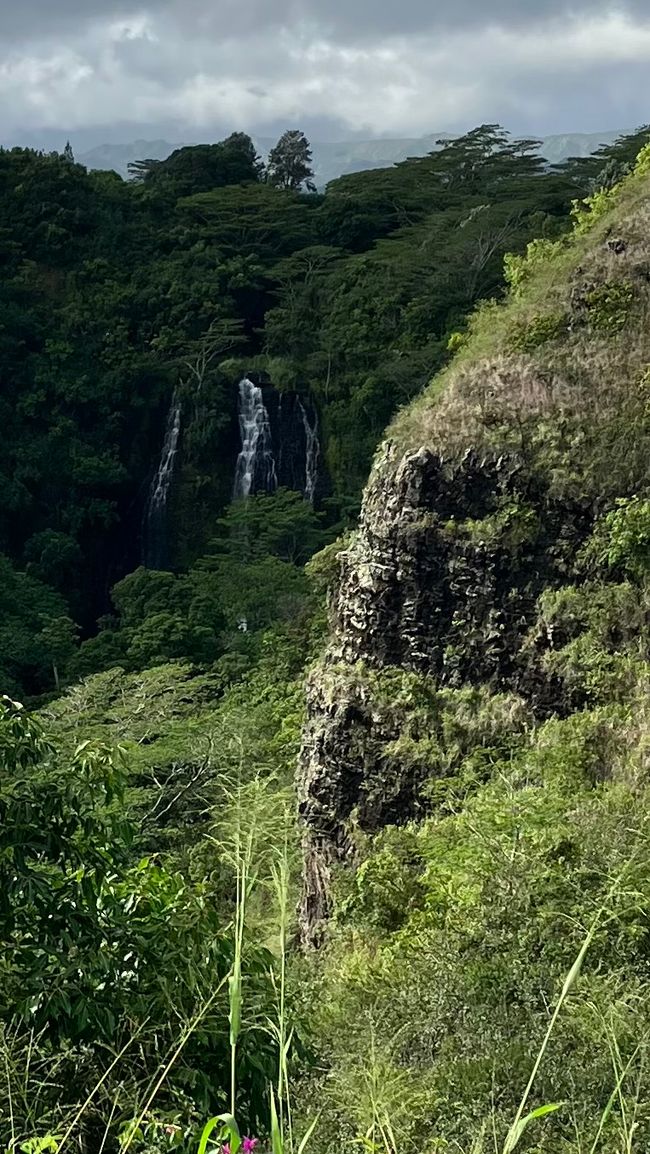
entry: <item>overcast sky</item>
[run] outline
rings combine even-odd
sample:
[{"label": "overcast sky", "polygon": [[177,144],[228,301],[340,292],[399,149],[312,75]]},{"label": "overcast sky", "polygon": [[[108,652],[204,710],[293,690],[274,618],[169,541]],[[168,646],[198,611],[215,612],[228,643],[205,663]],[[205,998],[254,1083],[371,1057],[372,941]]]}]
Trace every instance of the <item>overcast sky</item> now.
[{"label": "overcast sky", "polygon": [[622,0],[617,5],[593,0],[142,0],[0,0],[0,96],[4,113],[0,134],[7,143],[48,128],[102,139],[128,139],[143,133],[182,139],[241,129],[266,135],[286,126],[302,127],[321,139],[353,135],[415,136],[436,131],[458,131],[486,121],[499,121],[519,132],[595,131],[633,127],[650,120],[650,0]]}]

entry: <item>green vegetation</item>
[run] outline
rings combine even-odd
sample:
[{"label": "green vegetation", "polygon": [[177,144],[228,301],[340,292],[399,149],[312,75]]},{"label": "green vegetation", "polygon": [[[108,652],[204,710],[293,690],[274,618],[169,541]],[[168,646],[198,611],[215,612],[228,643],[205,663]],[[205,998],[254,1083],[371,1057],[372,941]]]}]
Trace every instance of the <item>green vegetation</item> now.
[{"label": "green vegetation", "polygon": [[[313,1077],[327,1117],[337,1118],[339,1148],[351,1148],[361,1134],[373,1151],[507,1151],[518,1145],[537,1154],[644,1150],[648,1142],[648,988],[644,943],[650,894],[648,870],[648,549],[647,257],[648,179],[643,156],[624,184],[589,202],[572,234],[507,260],[508,302],[479,308],[451,366],[392,426],[376,468],[367,520],[345,566],[346,612],[352,623],[366,605],[348,571],[360,582],[383,544],[381,518],[392,515],[391,494],[402,484],[403,451],[412,454],[409,501],[423,500],[420,515],[388,535],[383,561],[397,550],[393,587],[375,577],[388,636],[364,642],[369,662],[340,662],[340,636],[324,666],[313,674],[310,763],[315,842],[330,838],[330,924],[317,972],[320,998],[309,1019],[325,1059]],[[413,672],[408,649],[402,666],[389,664],[400,643],[390,635],[392,615],[405,614],[399,597],[409,598],[407,619],[421,664],[430,629],[437,676]],[[442,455],[436,502],[426,505],[426,450]],[[329,1152],[335,1143],[316,1132],[316,1149]],[[414,579],[425,609],[412,610]],[[350,785],[349,765],[355,766],[361,784]],[[322,742],[335,764],[317,758]]]},{"label": "green vegetation", "polygon": [[317,191],[313,182],[312,157],[310,146],[303,133],[297,130],[291,130],[284,133],[269,155],[267,168],[269,181],[273,186],[289,190],[298,190],[305,186],[310,193]]},{"label": "green vegetation", "polygon": [[630,313],[630,308],[634,299],[634,289],[632,284],[625,282],[611,282],[603,285],[587,294],[586,299],[587,311],[589,322],[595,329],[613,333],[619,332],[624,328]]},{"label": "green vegetation", "polygon": [[210,542],[210,552],[197,560],[187,573],[157,572],[141,567],[114,586],[110,596],[116,614],[102,618],[99,633],[69,655],[68,674],[76,677],[117,665],[129,670],[143,669],[169,661],[183,660],[218,669],[225,679],[242,674],[258,657],[265,633],[270,627],[304,626],[313,600],[303,564],[329,535],[320,527],[319,517],[299,493],[281,490],[271,496],[262,494],[228,507],[216,530],[221,534]]},{"label": "green vegetation", "polygon": [[[122,753],[86,739],[71,755],[56,747],[18,706],[5,699],[0,718],[0,741],[3,755],[2,822],[3,896],[0,929],[3,941],[1,1022],[5,1072],[2,1094],[5,1143],[30,1136],[29,1129],[63,1134],[94,1086],[97,1090],[83,1112],[75,1142],[91,1146],[101,1140],[106,1118],[121,1124],[145,1099],[155,1072],[182,1040],[183,1044],[158,1104],[157,1124],[161,1129],[179,1114],[187,1121],[225,1100],[230,1056],[222,1025],[233,945],[210,891],[209,877],[194,883],[175,866],[138,853],[138,829],[125,811]],[[272,1071],[273,1053],[263,1021],[274,998],[267,952],[260,943],[246,939],[245,959],[249,1000],[241,1038],[238,1069],[243,1106],[253,1122],[261,1108],[265,1070]],[[214,844],[213,865],[226,853],[222,842]],[[219,1071],[213,1087],[208,1071]]]},{"label": "green vegetation", "polygon": [[[309,191],[309,144],[296,132],[280,142],[266,173],[245,135],[134,166],[132,183],[82,170],[69,157],[0,152],[2,453],[0,493],[0,1150],[9,1154],[195,1154],[327,1154],[364,1149],[370,1154],[640,1154],[650,1146],[650,985],[648,980],[650,671],[650,445],[647,149],[633,170],[628,139],[591,161],[547,170],[528,143],[485,125],[427,158],[337,180],[323,196]],[[286,488],[230,503],[237,445],[235,383],[244,369],[270,373],[277,388],[308,387],[319,409],[331,493],[318,508]],[[186,422],[171,512],[172,569],[145,569],[135,546],[171,396],[182,396]],[[322,804],[330,917],[318,951],[300,948],[299,899],[310,851],[305,779]],[[392,418],[358,534],[349,531],[372,454]],[[426,484],[399,489],[404,452],[433,463]],[[357,656],[367,590],[376,596],[382,627]],[[396,492],[404,493],[403,536],[385,537]]]},{"label": "green vegetation", "polygon": [[[552,313],[544,315],[534,316],[517,330],[512,333],[511,346],[514,350],[524,352],[531,352],[540,346],[567,333],[569,321],[567,315],[560,313]],[[597,301],[591,301],[592,308],[597,309]]]},{"label": "green vegetation", "polygon": [[[179,463],[170,506],[170,563],[182,576],[208,552],[231,496],[238,437],[236,415],[237,381],[248,368],[270,373],[277,387],[308,390],[319,411],[323,459],[332,487],[325,518],[334,535],[354,517],[375,449],[395,409],[411,400],[449,356],[448,343],[476,302],[502,290],[504,253],[521,251],[535,234],[554,238],[566,228],[571,201],[589,190],[579,173],[546,169],[531,141],[516,141],[496,126],[483,126],[427,157],[335,180],[324,195],[309,192],[310,149],[301,132],[287,133],[278,144],[265,171],[249,138],[240,132],[217,144],[179,149],[163,162],[144,160],[132,166],[129,183],[110,173],[88,173],[68,155],[44,155],[18,149],[0,152],[0,259],[2,263],[0,365],[3,448],[0,470],[0,552],[17,572],[7,580],[22,601],[2,616],[17,620],[2,645],[3,684],[13,692],[36,694],[56,689],[57,682],[120,661],[150,663],[164,657],[215,658],[217,625],[207,624],[203,648],[168,619],[150,625],[141,641],[106,636],[96,622],[112,613],[110,590],[138,566],[144,554],[141,538],[147,489],[157,464],[173,395],[183,408]],[[51,622],[67,617],[79,627],[79,639],[91,645],[78,660],[69,656],[62,625],[50,652]],[[47,587],[24,582],[23,573]]]}]

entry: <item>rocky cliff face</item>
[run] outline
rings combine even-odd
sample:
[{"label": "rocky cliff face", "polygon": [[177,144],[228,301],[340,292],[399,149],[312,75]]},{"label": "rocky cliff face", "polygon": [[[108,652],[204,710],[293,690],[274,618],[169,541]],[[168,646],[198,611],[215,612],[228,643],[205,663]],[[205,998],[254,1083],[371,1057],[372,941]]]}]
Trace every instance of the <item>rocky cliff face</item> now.
[{"label": "rocky cliff face", "polygon": [[561,706],[554,683],[542,675],[526,643],[541,589],[565,581],[581,542],[587,538],[594,514],[588,502],[556,507],[551,497],[514,459],[479,459],[470,452],[455,465],[426,448],[402,455],[390,444],[385,447],[367,489],[358,534],[350,547],[339,555],[340,572],[331,604],[332,638],[326,657],[308,681],[308,719],[302,749],[300,808],[305,825],[305,886],[301,916],[306,939],[317,941],[328,913],[331,865],[353,855],[351,824],[366,832],[416,816],[424,804],[423,789],[432,774],[443,771],[437,753],[425,749],[414,758],[398,748],[405,735],[419,744],[436,729],[436,695],[447,687],[488,686],[493,693],[512,693],[540,717]]},{"label": "rocky cliff face", "polygon": [[[332,866],[354,857],[356,831],[371,832],[387,823],[405,821],[421,812],[437,776],[453,771],[455,750],[477,721],[476,693],[492,703],[479,724],[492,725],[498,741],[499,713],[527,722],[581,707],[580,691],[572,699],[543,656],[560,642],[539,621],[539,596],[545,591],[586,581],[581,554],[599,515],[621,498],[647,488],[650,439],[647,317],[650,309],[647,187],[641,205],[635,185],[632,211],[615,221],[620,243],[613,255],[607,219],[587,238],[573,239],[559,255],[561,277],[544,270],[546,297],[517,298],[497,312],[475,337],[481,356],[463,356],[442,390],[408,414],[382,449],[367,487],[358,534],[341,554],[331,602],[331,635],[328,650],[308,682],[308,708],[299,775],[300,810],[304,825],[303,937],[316,944],[329,913]],[[484,357],[493,326],[496,344]]]}]

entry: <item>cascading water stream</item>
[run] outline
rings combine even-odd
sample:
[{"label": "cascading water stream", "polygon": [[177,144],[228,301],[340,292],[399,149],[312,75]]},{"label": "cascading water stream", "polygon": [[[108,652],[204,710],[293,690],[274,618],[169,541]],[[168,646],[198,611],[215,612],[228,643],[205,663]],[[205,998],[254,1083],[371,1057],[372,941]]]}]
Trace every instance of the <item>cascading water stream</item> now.
[{"label": "cascading water stream", "polygon": [[306,445],[305,466],[305,483],[304,496],[310,503],[314,503],[315,493],[318,476],[318,467],[320,455],[320,444],[318,436],[318,418],[315,413],[313,428],[310,423],[307,413],[301,401],[297,400],[304,428]]},{"label": "cascading water stream", "polygon": [[145,562],[148,567],[154,569],[164,569],[168,563],[167,516],[167,507],[174,474],[182,427],[182,407],[175,394],[169,410],[164,441],[159,466],[151,484],[145,518]]},{"label": "cascading water stream", "polygon": [[246,499],[255,491],[274,492],[278,485],[269,415],[264,403],[262,390],[246,377],[239,384],[239,419],[242,447],[237,460],[233,496],[235,500]]}]

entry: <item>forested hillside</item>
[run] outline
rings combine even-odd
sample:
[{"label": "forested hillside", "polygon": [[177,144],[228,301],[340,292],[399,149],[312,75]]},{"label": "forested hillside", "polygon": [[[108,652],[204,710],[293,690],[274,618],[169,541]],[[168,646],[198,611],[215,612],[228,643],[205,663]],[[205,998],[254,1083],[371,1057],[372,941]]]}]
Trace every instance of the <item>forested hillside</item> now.
[{"label": "forested hillside", "polygon": [[133,165],[133,180],[83,170],[72,156],[0,151],[0,437],[0,760],[0,1150],[90,1154],[225,1152],[418,1154],[639,1153],[648,1146],[648,685],[650,178],[646,128],[591,157],[554,168],[499,128],[485,125],[427,157],[334,181],[323,195],[310,190],[309,146],[299,133],[285,137],[265,168],[245,135]]},{"label": "forested hillside", "polygon": [[[483,127],[425,159],[340,179],[323,196],[302,191],[303,171],[269,181],[248,138],[239,133],[221,144],[179,150],[167,162],[135,164],[132,183],[105,173],[88,173],[66,156],[14,151],[0,153],[3,294],[0,369],[3,446],[0,494],[0,550],[4,553],[2,667],[7,687],[31,694],[53,688],[57,678],[100,669],[125,656],[121,606],[111,601],[110,589],[148,557],[142,524],[174,396],[182,407],[181,446],[170,504],[169,566],[186,572],[209,552],[230,498],[239,443],[236,385],[245,371],[259,370],[280,390],[297,388],[308,395],[320,413],[323,471],[331,497],[324,507],[326,525],[340,526],[354,515],[373,451],[394,410],[415,396],[448,355],[449,341],[475,302],[501,291],[504,252],[519,251],[535,235],[554,237],[564,229],[571,200],[590,178],[580,165],[562,172],[546,169],[529,142],[513,142],[500,129]],[[161,639],[154,656],[201,658],[191,639]],[[108,635],[76,654],[77,641],[94,637],[99,619]]]}]

